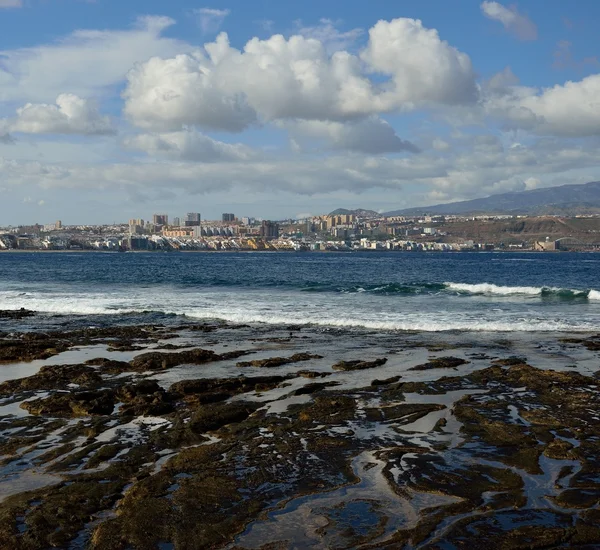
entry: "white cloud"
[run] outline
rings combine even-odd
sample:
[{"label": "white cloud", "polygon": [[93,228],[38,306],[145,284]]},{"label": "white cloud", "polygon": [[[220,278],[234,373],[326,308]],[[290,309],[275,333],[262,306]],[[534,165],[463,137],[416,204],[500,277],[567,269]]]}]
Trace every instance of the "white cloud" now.
[{"label": "white cloud", "polygon": [[508,66],[501,71],[492,76],[485,84],[486,90],[492,90],[495,92],[501,92],[505,91],[509,87],[517,85],[519,81],[518,77],[514,74],[511,68]]},{"label": "white cloud", "polygon": [[547,88],[530,87],[518,85],[518,79],[508,67],[480,86],[481,99],[477,105],[457,106],[437,110],[436,114],[440,115],[446,122],[456,127],[465,126],[496,127],[498,124],[503,131],[521,131],[519,141],[528,135],[580,138],[600,135],[600,74],[594,74],[577,81],[570,81]]},{"label": "white cloud", "polygon": [[295,142],[304,150],[320,149],[323,141],[332,149],[352,151],[371,154],[406,152],[416,153],[420,150],[412,143],[397,136],[392,126],[385,121],[377,117],[368,117],[370,118],[345,123],[326,121],[298,121],[284,125],[290,130]]},{"label": "white cloud", "polygon": [[318,25],[308,26],[303,25],[301,21],[296,22],[296,29],[294,34],[309,38],[315,39],[322,43],[328,52],[332,53],[350,47],[364,34],[364,30],[359,28],[355,28],[348,31],[341,31],[337,28],[340,23],[326,18],[321,18]]},{"label": "white cloud", "polygon": [[451,149],[451,145],[446,141],[440,138],[434,138],[431,145],[434,150],[439,151],[447,151]]},{"label": "white cloud", "polygon": [[531,190],[536,189],[542,187],[542,183],[540,179],[535,177],[532,177],[528,178],[524,181],[526,190]]},{"label": "white cloud", "polygon": [[508,128],[521,128],[537,134],[561,136],[585,136],[600,135],[600,73],[575,82],[569,81],[564,84],[541,90],[517,86],[512,88],[502,95],[489,97],[485,104],[486,113],[504,120]]},{"label": "white cloud", "polygon": [[424,28],[420,20],[402,18],[391,21],[380,21],[369,30],[369,43],[361,56],[374,72],[390,75],[392,80],[390,88],[380,93],[378,99],[383,110],[393,110],[412,103],[432,102],[444,104],[460,104],[471,103],[477,99],[477,90],[475,84],[475,77],[469,56],[461,52],[440,39],[437,30]]},{"label": "white cloud", "polygon": [[[7,190],[39,198],[40,189],[53,189],[53,197],[63,189],[66,196],[99,200],[107,193],[152,201],[165,200],[165,190],[183,205],[195,195],[211,195],[222,202],[236,196],[266,213],[288,208],[291,201],[294,205],[290,215],[301,210],[309,211],[311,204],[325,204],[332,197],[343,197],[346,204],[357,204],[358,194],[366,194],[367,204],[387,205],[388,210],[397,206],[465,199],[508,191],[600,179],[600,149],[591,141],[585,144],[566,144],[560,139],[541,138],[529,145],[504,147],[496,135],[459,136],[451,144],[453,155],[441,155],[435,151],[395,158],[339,154],[324,157],[320,155],[253,156],[233,162],[226,157],[210,162],[180,162],[182,136],[160,137],[167,150],[167,160],[90,164],[74,160],[62,163],[27,160],[15,161],[0,158],[0,179]],[[145,148],[151,151],[158,145],[151,143]],[[300,196],[312,197],[303,204]],[[217,199],[205,198],[206,205]]]},{"label": "white cloud", "polygon": [[220,29],[225,19],[230,13],[229,9],[200,8],[193,10],[193,14],[197,17],[199,26],[204,34],[214,34]]},{"label": "white cloud", "polygon": [[170,158],[198,162],[226,162],[247,161],[257,156],[257,152],[242,144],[229,144],[215,140],[192,130],[159,134],[140,134],[125,141],[127,147],[144,151],[153,156],[165,156]]},{"label": "white cloud", "polygon": [[[405,184],[410,183],[441,191],[455,198],[513,189],[532,178],[546,182],[548,177],[584,168],[598,170],[600,150],[592,144],[584,147],[578,145],[566,146],[559,140],[542,139],[530,147],[504,148],[494,135],[477,135],[455,144],[456,155],[441,158],[437,153],[395,158],[337,154],[326,157],[298,155],[269,158],[257,155],[231,162],[225,158],[214,162],[147,162],[98,165],[72,163],[56,164],[27,161],[0,160],[0,176],[7,185],[22,184],[47,188],[86,188],[97,185],[101,188],[138,187],[148,191],[166,187],[193,193],[219,192],[234,185],[241,191],[284,191],[309,195],[329,193],[341,190],[357,193],[381,188],[398,190]],[[168,148],[185,138],[180,137],[162,137]]]},{"label": "white cloud", "polygon": [[[330,55],[320,40],[296,36],[287,39],[278,34],[266,40],[254,38],[247,43],[242,51],[232,48],[226,33],[221,33],[214,42],[205,45],[205,52],[181,55],[168,59],[155,58],[134,68],[128,75],[128,84],[124,94],[126,115],[139,127],[173,131],[185,125],[196,125],[210,129],[241,130],[257,120],[265,122],[283,119],[324,120],[342,121],[384,112],[410,109],[433,102],[450,104],[474,102],[477,98],[475,78],[469,57],[439,39],[437,31],[425,29],[420,22],[410,19],[398,19],[390,22],[381,21],[371,29],[369,43],[359,58],[342,49]],[[384,74],[385,78],[374,81],[369,78],[370,73]]]},{"label": "white cloud", "polygon": [[0,0],[0,9],[7,8],[19,8],[23,6],[23,4],[22,0]]},{"label": "white cloud", "polygon": [[438,159],[393,159],[339,155],[325,158],[300,157],[258,158],[241,162],[149,162],[106,164],[83,164],[73,163],[55,164],[36,161],[12,161],[0,158],[0,179],[8,186],[36,187],[58,189],[88,190],[112,189],[143,190],[145,194],[167,189],[193,194],[221,192],[234,187],[241,193],[268,192],[289,192],[308,196],[343,191],[358,193],[376,189],[401,189],[403,184],[419,178],[441,177],[446,174],[446,164]]},{"label": "white cloud", "polygon": [[493,1],[484,1],[481,5],[481,9],[484,15],[489,18],[500,22],[508,32],[513,33],[519,40],[533,40],[537,39],[537,26],[525,15],[519,13],[515,6],[508,8],[497,2]]},{"label": "white cloud", "polygon": [[272,20],[266,19],[262,19],[255,22],[255,23],[261,27],[261,29],[269,33],[272,32],[275,22]]},{"label": "white cloud", "polygon": [[164,30],[176,22],[166,17],[139,17],[134,27],[127,30],[78,30],[54,43],[34,47],[0,51],[0,101],[23,101],[42,102],[53,101],[59,94],[67,92],[83,97],[96,96],[124,80],[125,75],[135,63],[145,61],[155,55],[171,56],[184,51],[191,51],[191,47],[183,42],[161,36]]},{"label": "white cloud", "polygon": [[94,135],[113,134],[115,131],[109,117],[101,115],[93,102],[78,97],[72,94],[60,94],[56,100],[56,104],[33,104],[29,103],[17,110],[17,116],[12,119],[0,120],[0,129],[3,125],[11,132],[16,132],[32,134],[73,134]]},{"label": "white cloud", "polygon": [[[586,146],[570,144],[565,144],[562,140],[542,138],[528,146],[521,145],[517,147],[503,148],[495,135],[479,135],[464,140],[458,153],[447,161],[447,174],[427,181],[426,185],[446,194],[449,200],[467,199],[499,193],[570,183],[580,183],[597,179],[600,174],[598,167],[600,160],[600,152],[594,144],[590,143]],[[581,181],[582,170],[588,175]]]},{"label": "white cloud", "polygon": [[[328,119],[361,114],[364,109],[347,103],[357,96],[351,92],[363,88],[363,96],[370,94],[368,81],[356,76],[358,61],[348,56],[342,56],[329,60],[320,42],[296,36],[287,41],[283,36],[277,35],[265,41],[252,39],[242,52],[230,47],[227,35],[221,34],[214,43],[205,45],[208,54],[181,55],[171,59],[153,59],[130,72],[125,93],[125,112],[135,124],[141,127],[176,129],[188,123],[211,129],[241,130],[256,121],[259,115],[265,121],[287,118]],[[352,78],[357,83],[350,87]]]},{"label": "white cloud", "polygon": [[170,59],[152,58],[146,63],[137,66],[128,73],[128,85],[123,95],[125,100],[124,112],[136,125],[142,128],[165,130],[179,129],[187,125],[196,125],[204,128],[239,132],[256,121],[256,114],[241,94],[226,94],[213,82],[214,78],[206,61],[200,54],[190,55],[182,54]]}]

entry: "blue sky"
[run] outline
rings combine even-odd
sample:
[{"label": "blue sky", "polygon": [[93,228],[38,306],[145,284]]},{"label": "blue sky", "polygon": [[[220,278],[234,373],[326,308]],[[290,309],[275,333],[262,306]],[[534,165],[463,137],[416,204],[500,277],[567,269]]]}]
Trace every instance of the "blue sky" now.
[{"label": "blue sky", "polygon": [[323,213],[338,207],[361,207],[382,210],[460,200],[510,191],[600,180],[600,52],[599,43],[600,3],[592,0],[506,3],[489,1],[331,1],[277,2],[272,0],[212,2],[117,0],[0,0],[0,225],[62,220],[66,223],[108,223],[165,211],[174,216],[193,210],[215,219],[224,211],[265,218],[281,218]]}]

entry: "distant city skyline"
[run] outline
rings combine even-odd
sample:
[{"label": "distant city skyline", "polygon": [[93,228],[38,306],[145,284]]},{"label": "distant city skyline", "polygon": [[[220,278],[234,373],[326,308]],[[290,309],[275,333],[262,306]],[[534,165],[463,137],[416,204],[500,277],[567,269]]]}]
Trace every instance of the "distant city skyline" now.
[{"label": "distant city skyline", "polygon": [[600,39],[597,32],[600,4],[594,0],[533,2],[380,0],[371,3],[305,1],[300,3],[225,1],[199,4],[184,0],[129,0],[125,2],[66,0],[0,0],[0,225],[64,222],[102,224],[163,212],[182,221],[190,210],[217,221],[225,213],[268,219],[301,218],[342,208],[363,208],[384,211],[488,196],[509,191],[600,181]]}]

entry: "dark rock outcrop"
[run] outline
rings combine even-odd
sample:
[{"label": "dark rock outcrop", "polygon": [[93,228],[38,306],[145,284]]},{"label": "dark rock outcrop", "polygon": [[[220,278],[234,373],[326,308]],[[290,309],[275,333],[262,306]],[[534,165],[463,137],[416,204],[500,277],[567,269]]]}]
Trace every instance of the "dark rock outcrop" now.
[{"label": "dark rock outcrop", "polygon": [[170,353],[150,352],[141,354],[135,357],[130,363],[131,368],[135,371],[162,370],[183,364],[201,364],[221,360],[221,356],[212,351],[198,348],[196,349],[174,353]]},{"label": "dark rock outcrop", "polygon": [[362,370],[374,368],[381,366],[387,363],[387,358],[380,358],[373,361],[354,360],[350,361],[341,361],[333,365],[332,368],[333,370],[344,371],[349,371]]},{"label": "dark rock outcrop", "polygon": [[58,393],[45,398],[38,399],[21,403],[20,407],[35,415],[42,415],[52,417],[77,417],[95,415],[110,415],[114,409],[114,392],[110,390],[99,391],[64,393]]},{"label": "dark rock outcrop", "polygon": [[201,405],[190,420],[190,431],[197,433],[203,433],[211,431],[215,431],[229,424],[241,422],[248,418],[261,404],[257,403],[243,402],[237,402],[233,403],[202,406]]},{"label": "dark rock outcrop", "polygon": [[43,366],[38,373],[32,376],[20,379],[11,380],[0,384],[0,395],[8,396],[21,391],[29,391],[66,389],[69,384],[76,384],[80,386],[93,387],[101,383],[101,378],[96,371],[92,367],[81,365],[52,365],[50,366]]},{"label": "dark rock outcrop", "polygon": [[36,312],[22,308],[18,310],[0,310],[0,319],[20,319],[35,316]]},{"label": "dark rock outcrop", "polygon": [[241,376],[236,378],[207,379],[184,380],[174,384],[169,388],[169,392],[175,395],[187,396],[188,401],[202,404],[213,403],[224,401],[232,396],[253,391],[266,391],[275,387],[288,379],[288,377],[284,376],[245,377]]},{"label": "dark rock outcrop", "polygon": [[424,364],[418,365],[409,369],[415,371],[419,371],[435,369],[451,368],[455,368],[462,365],[470,363],[469,361],[460,358],[450,357],[442,357],[438,358],[435,358],[428,362]]},{"label": "dark rock outcrop", "polygon": [[117,391],[117,396],[123,403],[118,411],[121,416],[156,416],[169,414],[175,410],[173,399],[173,395],[166,391],[154,380],[143,380],[136,383],[126,385]]},{"label": "dark rock outcrop", "polygon": [[237,363],[237,366],[243,368],[247,367],[268,368],[277,367],[293,363],[307,361],[314,359],[321,359],[322,356],[305,353],[297,353],[288,358],[282,357],[276,357]]}]

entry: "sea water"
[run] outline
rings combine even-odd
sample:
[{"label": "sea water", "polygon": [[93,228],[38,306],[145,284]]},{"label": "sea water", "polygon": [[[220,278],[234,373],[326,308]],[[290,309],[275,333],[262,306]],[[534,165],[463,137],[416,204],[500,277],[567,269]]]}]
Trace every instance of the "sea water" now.
[{"label": "sea water", "polygon": [[[259,323],[363,328],[379,330],[440,331],[596,331],[600,320],[600,255],[591,253],[439,253],[381,252],[329,253],[75,253],[46,253],[2,252],[0,256],[0,310],[30,309],[52,316],[58,315],[88,323],[128,323],[151,322],[167,317],[207,320],[218,319],[236,323]],[[17,328],[27,324],[21,321],[14,323]],[[40,317],[30,323],[40,326]]]}]

